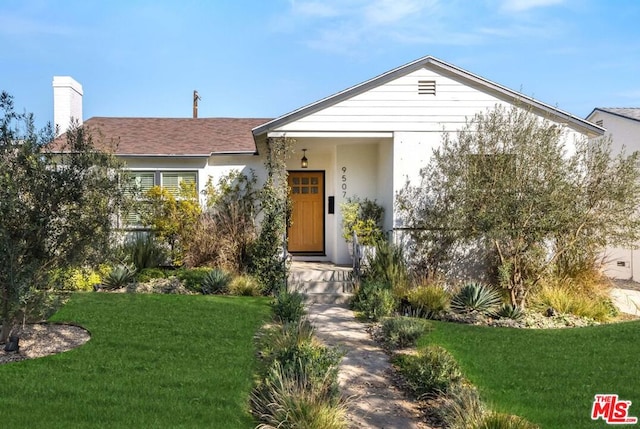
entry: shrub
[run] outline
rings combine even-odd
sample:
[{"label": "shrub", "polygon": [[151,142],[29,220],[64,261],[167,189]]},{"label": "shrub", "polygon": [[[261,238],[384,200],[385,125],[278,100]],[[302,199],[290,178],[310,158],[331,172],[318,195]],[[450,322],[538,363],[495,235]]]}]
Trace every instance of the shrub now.
[{"label": "shrub", "polygon": [[278,293],[272,302],[271,306],[275,319],[282,323],[297,322],[305,315],[304,298],[302,294],[296,291],[290,292],[283,290],[279,293]]},{"label": "shrub", "polygon": [[288,359],[277,360],[283,367],[295,373],[299,373],[300,377],[306,379],[308,384],[307,389],[321,391],[324,396],[329,399],[333,399],[339,397],[339,389],[337,381],[338,373],[338,366],[343,355],[336,349],[324,346],[314,341],[299,344],[288,357]]},{"label": "shrub", "polygon": [[451,354],[443,348],[435,345],[430,345],[423,349],[419,350],[418,355],[400,355],[395,358],[394,362],[405,378],[410,389],[417,397],[437,393],[447,393],[451,386],[462,381],[462,374],[458,364]]},{"label": "shrub", "polygon": [[222,268],[230,272],[243,272],[248,268],[249,260],[249,251],[257,237],[256,214],[259,210],[260,198],[260,193],[256,186],[257,178],[253,171],[246,175],[237,170],[233,170],[220,178],[215,185],[211,176],[205,185],[206,207],[207,211],[200,216],[196,225],[192,241],[184,261],[190,266],[210,265]]},{"label": "shrub", "polygon": [[201,289],[203,294],[219,294],[228,292],[229,283],[231,282],[231,277],[228,273],[221,269],[217,268],[206,273],[202,281],[201,285]]},{"label": "shrub", "polygon": [[260,296],[262,292],[262,288],[260,284],[254,277],[247,275],[242,275],[234,278],[231,282],[229,286],[229,290],[230,294],[234,295],[243,296]]},{"label": "shrub", "polygon": [[407,292],[409,281],[407,266],[405,260],[403,247],[396,245],[385,240],[380,240],[376,245],[376,249],[374,257],[369,261],[369,265],[365,272],[365,276],[373,281],[380,281],[385,283],[391,285],[391,289],[396,297],[403,298]]},{"label": "shrub", "polygon": [[521,320],[524,316],[524,312],[520,306],[514,306],[510,304],[504,304],[494,313],[496,317],[501,318],[506,318],[514,320]]},{"label": "shrub", "polygon": [[201,287],[204,279],[211,270],[210,268],[182,268],[175,271],[175,276],[181,280],[187,290],[198,293],[202,291]]},{"label": "shrub", "polygon": [[396,300],[392,293],[388,284],[372,281],[364,281],[354,297],[353,306],[356,311],[360,311],[369,319],[376,321],[384,317],[391,315],[397,306]]},{"label": "shrub", "polygon": [[112,290],[122,288],[127,286],[134,281],[135,277],[135,271],[131,268],[124,265],[117,265],[103,278],[102,283],[102,287],[106,289]]},{"label": "shrub", "polygon": [[136,276],[138,282],[143,283],[149,282],[154,279],[160,279],[167,278],[167,272],[159,268],[145,268],[140,270]]},{"label": "shrub", "polygon": [[302,319],[296,322],[282,324],[268,327],[261,330],[257,337],[257,345],[258,351],[265,368],[270,368],[274,361],[292,361],[295,354],[301,344],[311,343],[314,341],[313,334],[313,328],[307,319]]},{"label": "shrub", "polygon": [[50,286],[58,290],[73,291],[88,291],[93,290],[95,286],[101,284],[101,279],[107,275],[112,268],[107,265],[102,265],[97,269],[93,269],[88,267],[76,268],[55,269],[48,273]]},{"label": "shrub", "polygon": [[608,321],[617,314],[617,310],[611,302],[610,297],[590,291],[582,291],[576,288],[572,288],[566,284],[559,283],[553,284],[544,285],[537,290],[530,299],[531,306],[536,309],[543,311],[551,307],[557,312],[589,318],[599,321]]},{"label": "shrub", "polygon": [[411,307],[414,315],[431,319],[436,318],[441,314],[449,310],[451,298],[448,292],[441,286],[433,284],[422,285],[410,291],[407,296],[407,300]]},{"label": "shrub", "polygon": [[467,429],[477,427],[483,420],[485,413],[485,408],[475,387],[464,383],[460,383],[451,386],[448,393],[443,398],[442,404],[438,407],[437,412],[438,415],[448,429]]},{"label": "shrub", "polygon": [[342,234],[345,241],[351,242],[355,230],[361,245],[374,245],[383,238],[382,227],[382,221],[384,214],[384,208],[376,203],[376,201],[366,198],[362,200],[357,197],[351,197],[341,204],[342,222]]},{"label": "shrub", "polygon": [[400,316],[384,320],[382,324],[382,332],[385,342],[390,345],[397,348],[414,347],[418,339],[426,332],[430,329],[430,324],[426,320],[410,317],[404,317]]},{"label": "shrub", "polygon": [[151,234],[141,233],[137,233],[123,243],[122,250],[126,261],[134,266],[137,272],[147,268],[156,268],[165,263],[167,259],[166,251],[159,245]]},{"label": "shrub", "polygon": [[491,312],[502,303],[502,299],[499,291],[489,286],[479,283],[468,283],[461,288],[454,296],[451,301],[451,308],[457,312],[464,313],[475,311],[486,314]]},{"label": "shrub", "polygon": [[539,429],[539,427],[518,416],[494,412],[491,412],[486,414],[478,425],[469,427],[473,429]]},{"label": "shrub", "polygon": [[[269,424],[277,422],[285,427],[325,427],[323,426],[308,426],[303,422],[322,422],[323,413],[316,414],[316,410],[340,404],[338,382],[337,384],[338,366],[343,355],[334,348],[325,347],[313,338],[313,328],[307,319],[301,319],[295,322],[271,326],[263,329],[258,335],[257,344],[262,365],[260,371],[262,382],[254,390],[251,401],[254,414],[263,421]],[[272,400],[278,400],[278,404],[293,409],[280,409]],[[283,379],[289,388],[294,387],[293,392],[287,389],[283,390]],[[292,414],[292,420],[288,420],[288,413]],[[302,426],[289,426],[292,424],[299,424]],[[306,401],[312,401],[311,405]]]},{"label": "shrub", "polygon": [[[252,411],[256,418],[265,423],[258,428],[298,428],[347,429],[346,408],[344,401],[327,395],[327,388],[308,388],[314,384],[302,367],[302,364],[298,363],[298,369],[284,367],[279,364],[274,365],[268,377],[253,390],[250,399]],[[331,383],[327,381],[320,384]]]}]

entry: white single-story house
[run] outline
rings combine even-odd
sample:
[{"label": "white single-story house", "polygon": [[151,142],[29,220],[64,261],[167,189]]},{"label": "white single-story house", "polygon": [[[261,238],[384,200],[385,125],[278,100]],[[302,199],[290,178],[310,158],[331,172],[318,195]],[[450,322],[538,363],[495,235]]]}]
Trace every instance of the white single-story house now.
[{"label": "white single-story house", "polygon": [[[640,150],[640,108],[596,108],[585,118],[595,124],[606,129],[605,136],[611,137],[613,153],[619,153],[624,149],[627,154]],[[607,248],[604,254],[605,270],[606,275],[613,278],[640,281],[640,249],[626,248]]]},{"label": "white single-story house", "polygon": [[[261,155],[268,138],[286,136],[296,141],[287,166],[292,193],[294,222],[289,232],[289,252],[307,260],[328,261],[338,264],[350,264],[347,247],[341,234],[340,204],[351,196],[374,199],[385,208],[384,230],[391,231],[402,226],[394,208],[395,194],[410,180],[418,178],[419,169],[427,164],[434,148],[440,144],[443,133],[457,130],[476,114],[496,106],[516,104],[563,126],[567,140],[600,136],[605,132],[602,127],[495,83],[431,56],[427,56],[274,119],[202,118],[90,118],[83,124],[98,129],[105,136],[119,139],[118,155],[125,160],[129,169],[140,176],[140,181],[171,186],[182,180],[195,180],[201,190],[209,177],[216,179],[232,169],[253,170],[262,178],[266,174]],[[82,93],[81,86],[70,77],[54,78],[54,91],[65,91],[70,99]],[[56,124],[65,125],[68,115],[62,120],[56,114]],[[300,162],[303,156],[309,161],[304,169]]]}]

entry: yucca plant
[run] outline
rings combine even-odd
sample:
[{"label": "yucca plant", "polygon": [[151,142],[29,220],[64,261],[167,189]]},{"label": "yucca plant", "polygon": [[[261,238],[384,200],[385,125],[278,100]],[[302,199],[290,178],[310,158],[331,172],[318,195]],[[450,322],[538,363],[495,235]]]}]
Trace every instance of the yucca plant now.
[{"label": "yucca plant", "polygon": [[524,316],[524,312],[520,306],[514,306],[510,304],[504,304],[494,313],[496,317],[501,318],[505,318],[515,320],[521,320]]},{"label": "yucca plant", "polygon": [[112,268],[109,273],[103,278],[102,283],[102,288],[112,290],[125,287],[134,281],[135,277],[135,270],[125,265],[118,265]]},{"label": "yucca plant", "polygon": [[166,252],[157,242],[151,234],[138,233],[124,243],[123,250],[126,261],[131,263],[138,272],[146,268],[155,268],[163,264],[167,260]]},{"label": "yucca plant", "polygon": [[454,296],[451,301],[451,308],[455,311],[461,313],[467,313],[475,311],[486,314],[490,313],[496,309],[502,302],[502,298],[499,291],[489,286],[479,283],[473,283],[465,284]]},{"label": "yucca plant", "polygon": [[220,294],[228,292],[229,285],[231,281],[231,277],[228,273],[221,269],[216,268],[206,274],[203,279],[201,285],[201,289],[203,294]]}]

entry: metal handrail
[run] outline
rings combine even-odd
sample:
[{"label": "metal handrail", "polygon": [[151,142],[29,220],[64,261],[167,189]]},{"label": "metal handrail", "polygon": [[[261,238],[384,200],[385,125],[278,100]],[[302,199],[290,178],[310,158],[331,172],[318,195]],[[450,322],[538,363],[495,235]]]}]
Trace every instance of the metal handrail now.
[{"label": "metal handrail", "polygon": [[361,248],[358,242],[357,232],[353,231],[352,235],[353,257],[353,269],[354,281],[359,282],[361,275],[361,260],[362,256],[361,252]]}]

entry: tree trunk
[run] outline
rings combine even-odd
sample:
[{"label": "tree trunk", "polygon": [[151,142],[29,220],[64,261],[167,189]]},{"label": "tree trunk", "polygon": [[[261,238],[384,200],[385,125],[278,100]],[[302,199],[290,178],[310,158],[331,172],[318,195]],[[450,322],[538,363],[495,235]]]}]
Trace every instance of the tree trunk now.
[{"label": "tree trunk", "polygon": [[2,312],[1,316],[2,322],[2,327],[0,330],[0,344],[6,343],[9,337],[12,327],[11,319],[10,314],[10,309],[9,294],[8,285],[4,285],[2,289]]}]

